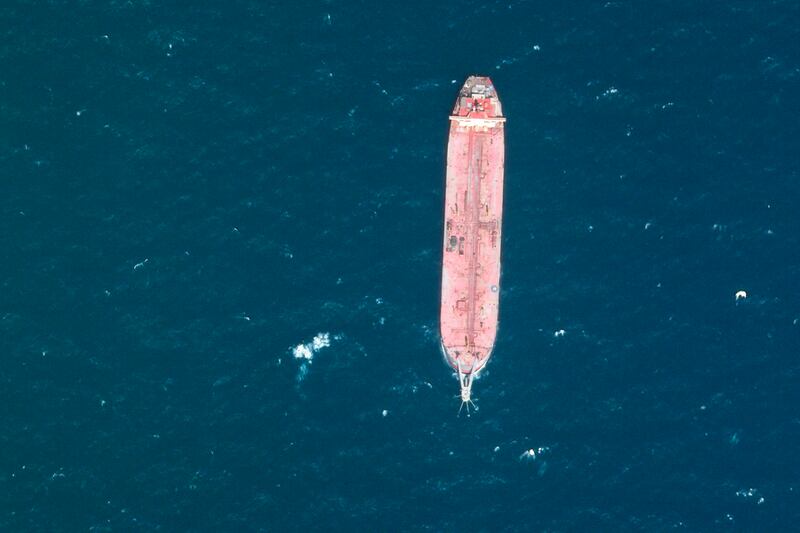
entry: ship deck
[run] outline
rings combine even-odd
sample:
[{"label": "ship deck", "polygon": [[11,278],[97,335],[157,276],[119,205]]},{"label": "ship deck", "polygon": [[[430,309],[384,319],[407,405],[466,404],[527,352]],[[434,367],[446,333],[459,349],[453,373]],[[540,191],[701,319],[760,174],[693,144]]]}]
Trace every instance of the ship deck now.
[{"label": "ship deck", "polygon": [[[503,203],[504,151],[504,121],[499,101],[488,78],[470,78],[460,92],[451,120],[448,150],[445,203],[445,227],[443,249],[442,289],[440,323],[443,350],[450,365],[464,373],[476,373],[482,369],[490,357],[495,341],[498,321],[501,227]],[[476,98],[475,86],[481,91]]]}]

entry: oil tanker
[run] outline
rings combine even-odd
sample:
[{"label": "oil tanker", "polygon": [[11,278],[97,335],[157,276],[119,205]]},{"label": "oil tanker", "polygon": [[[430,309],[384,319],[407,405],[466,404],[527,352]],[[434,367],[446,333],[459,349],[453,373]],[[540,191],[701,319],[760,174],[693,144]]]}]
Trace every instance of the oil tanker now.
[{"label": "oil tanker", "polygon": [[485,367],[492,353],[497,333],[500,284],[500,263],[504,173],[504,116],[494,85],[488,77],[470,76],[460,90],[451,116],[447,155],[440,317],[441,349],[446,360],[458,375],[462,404],[469,408],[473,378]]}]

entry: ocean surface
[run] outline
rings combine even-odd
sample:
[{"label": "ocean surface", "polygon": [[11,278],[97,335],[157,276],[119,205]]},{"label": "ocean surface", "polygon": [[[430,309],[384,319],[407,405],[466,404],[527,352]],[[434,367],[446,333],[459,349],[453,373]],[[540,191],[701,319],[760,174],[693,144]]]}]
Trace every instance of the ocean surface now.
[{"label": "ocean surface", "polygon": [[[176,3],[155,1],[70,2],[3,2],[0,18],[0,531],[797,531],[800,512],[800,6],[793,1],[392,2],[341,1]],[[458,416],[457,382],[438,350],[438,309],[447,118],[460,84],[470,74],[491,75],[508,116],[500,330],[492,361],[474,386],[479,411]]]}]

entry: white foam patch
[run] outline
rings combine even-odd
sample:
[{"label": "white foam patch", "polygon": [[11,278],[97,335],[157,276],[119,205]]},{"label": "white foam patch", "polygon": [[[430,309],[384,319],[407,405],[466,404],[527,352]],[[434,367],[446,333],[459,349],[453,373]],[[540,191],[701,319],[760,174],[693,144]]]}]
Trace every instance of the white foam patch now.
[{"label": "white foam patch", "polygon": [[298,371],[298,373],[296,379],[299,385],[305,378],[308,372],[308,369],[309,363],[305,362],[303,363],[302,363]]},{"label": "white foam patch", "polygon": [[758,489],[752,488],[748,488],[746,489],[742,489],[736,492],[736,496],[748,500],[752,500],[756,502],[756,504],[760,505],[764,503],[765,499],[760,493]]},{"label": "white foam patch", "polygon": [[332,336],[326,332],[321,332],[314,336],[311,341],[299,344],[290,349],[291,352],[295,359],[303,361],[298,370],[297,381],[298,383],[302,382],[305,378],[316,354],[320,351],[330,346],[332,337],[335,340],[341,339],[341,335]]},{"label": "white foam patch", "polygon": [[316,354],[322,349],[330,346],[330,334],[326,332],[319,333],[309,342],[299,344],[292,349],[293,356],[297,359],[304,359],[311,362]]},{"label": "white foam patch", "polygon": [[313,338],[312,343],[312,348],[314,352],[318,351],[323,348],[330,346],[330,337],[329,333],[319,333]]},{"label": "white foam patch", "polygon": [[292,352],[295,358],[302,359],[312,360],[314,354],[308,346],[304,344],[300,344],[293,349]]},{"label": "white foam patch", "polygon": [[524,451],[519,457],[519,461],[529,462],[534,461],[550,451],[550,448],[546,446],[542,446],[544,447],[532,448]]},{"label": "white foam patch", "polygon": [[519,62],[523,60],[534,53],[541,52],[541,47],[537,44],[532,44],[534,45],[529,45],[519,54],[502,59],[495,65],[495,69],[499,70],[505,66],[509,66]]}]

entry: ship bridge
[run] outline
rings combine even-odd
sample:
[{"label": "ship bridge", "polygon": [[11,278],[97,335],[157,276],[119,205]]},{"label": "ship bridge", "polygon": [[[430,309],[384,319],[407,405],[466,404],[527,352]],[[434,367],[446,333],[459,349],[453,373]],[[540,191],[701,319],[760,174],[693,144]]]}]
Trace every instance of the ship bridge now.
[{"label": "ship bridge", "polygon": [[493,127],[505,120],[502,113],[502,108],[493,84],[490,78],[486,77],[470,76],[461,89],[450,119],[465,126],[480,127]]}]

